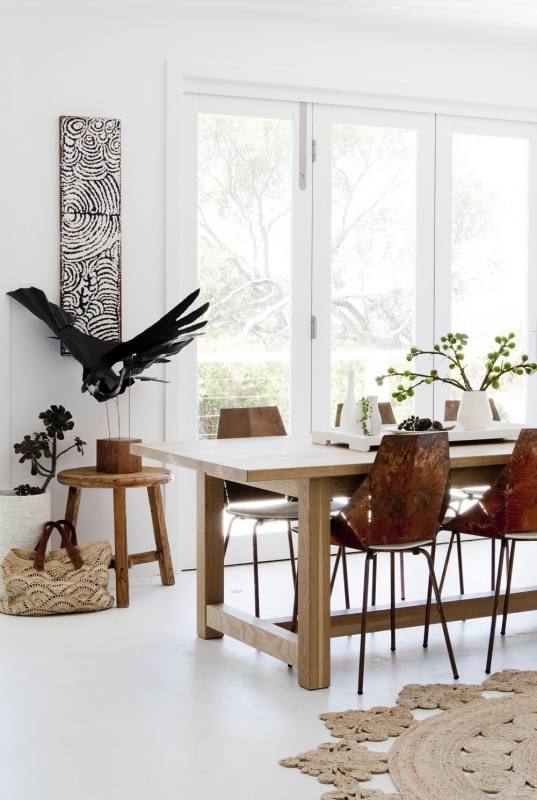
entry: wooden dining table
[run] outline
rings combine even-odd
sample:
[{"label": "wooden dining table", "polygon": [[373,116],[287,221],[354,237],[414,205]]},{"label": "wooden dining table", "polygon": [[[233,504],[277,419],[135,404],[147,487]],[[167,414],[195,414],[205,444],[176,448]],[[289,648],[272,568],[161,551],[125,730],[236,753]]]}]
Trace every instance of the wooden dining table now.
[{"label": "wooden dining table", "polygon": [[[359,452],[339,446],[324,446],[286,436],[272,437],[152,443],[131,445],[132,452],[147,458],[194,470],[197,474],[197,633],[203,640],[229,636],[296,667],[299,686],[311,690],[330,686],[330,638],[359,633],[362,613],[356,609],[330,611],[330,502],[333,497],[350,495],[369,472],[375,458],[375,451]],[[226,480],[298,497],[299,536],[298,559],[298,631],[293,633],[291,616],[279,619],[260,619],[224,603],[224,552],[223,513],[225,505],[224,484]],[[451,482],[453,487],[489,484],[494,480],[513,452],[513,440],[451,445]],[[484,591],[478,594],[443,598],[447,621],[487,617],[491,612],[492,592]],[[396,627],[401,628],[423,625],[426,600],[399,602],[396,609]],[[512,590],[510,605],[511,612],[537,610],[537,586]],[[368,631],[388,630],[390,626],[390,607],[377,606],[368,612]],[[489,586],[489,570],[483,569],[483,584]],[[439,622],[435,607],[432,611],[432,622]]]}]

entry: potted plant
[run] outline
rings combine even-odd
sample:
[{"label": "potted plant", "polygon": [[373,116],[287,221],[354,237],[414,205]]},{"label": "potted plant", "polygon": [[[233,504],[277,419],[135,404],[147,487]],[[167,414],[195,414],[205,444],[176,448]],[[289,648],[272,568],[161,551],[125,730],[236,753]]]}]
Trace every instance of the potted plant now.
[{"label": "potted plant", "polygon": [[460,390],[462,394],[457,421],[464,429],[485,429],[489,426],[492,416],[487,392],[489,388],[497,389],[506,375],[531,375],[537,371],[537,364],[529,361],[528,355],[515,356],[514,351],[517,347],[514,333],[495,337],[495,348],[487,353],[482,378],[479,382],[472,384],[469,379],[465,351],[468,341],[468,334],[450,332],[440,338],[440,344],[434,344],[433,350],[423,349],[415,346],[411,347],[405,359],[410,362],[422,355],[427,355],[442,359],[449,372],[443,374],[435,367],[425,374],[411,369],[399,370],[393,367],[388,368],[387,373],[376,378],[377,384],[382,385],[385,379],[404,379],[397,386],[392,395],[397,401],[401,402],[414,396],[415,390],[420,385],[441,382]]},{"label": "potted plant", "polygon": [[51,405],[48,409],[39,414],[44,430],[25,435],[21,441],[14,444],[14,451],[19,457],[19,463],[30,462],[30,471],[32,476],[39,476],[42,480],[39,486],[22,484],[11,490],[0,491],[0,562],[12,547],[33,548],[41,534],[44,523],[51,519],[50,496],[47,487],[56,474],[58,461],[63,455],[74,448],[83,455],[85,442],[76,435],[72,444],[63,448],[57,444],[65,439],[65,433],[73,429],[74,423],[71,413],[61,405]]}]

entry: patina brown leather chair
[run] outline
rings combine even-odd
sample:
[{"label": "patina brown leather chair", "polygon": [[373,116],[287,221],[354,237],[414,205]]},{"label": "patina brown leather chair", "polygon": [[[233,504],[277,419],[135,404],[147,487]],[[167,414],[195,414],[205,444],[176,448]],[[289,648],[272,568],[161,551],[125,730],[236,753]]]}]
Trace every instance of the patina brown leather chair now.
[{"label": "patina brown leather chair", "polygon": [[507,582],[503,610],[501,634],[505,634],[508,611],[516,543],[520,541],[537,541],[537,429],[523,429],[520,433],[510,460],[494,484],[468,509],[445,522],[443,528],[460,534],[464,533],[501,541],[498,568],[496,576],[486,668],[486,673],[490,674],[504,560],[507,564]]},{"label": "patina brown leather chair", "polygon": [[[258,529],[263,523],[279,521],[286,524],[293,583],[296,589],[296,568],[293,539],[293,526],[298,524],[298,504],[296,500],[269,491],[232,482],[224,481],[226,508],[230,519],[224,542],[224,555],[227,551],[233,526],[237,519],[250,520],[254,523],[252,533],[252,548],[254,579],[254,600],[256,617],[260,616],[259,573],[258,550]],[[226,408],[220,410],[217,438],[239,438],[277,436],[286,436],[286,430],[278,407],[273,406],[244,408]],[[342,507],[342,503],[332,502],[332,512],[336,513]]]},{"label": "patina brown leather chair", "polygon": [[[334,584],[340,561],[341,560],[343,571],[344,584],[346,603],[346,608],[350,609],[347,570],[346,551],[344,547],[339,547],[337,553],[334,571],[332,578],[332,586]],[[393,408],[390,402],[379,402],[378,404],[382,425],[396,425],[397,423]],[[401,600],[405,601],[405,585],[404,554],[400,552],[400,592]],[[376,606],[377,565],[376,558],[373,562],[372,579],[372,598],[371,605]],[[339,427],[340,425],[343,403],[338,403],[336,411],[335,427]]]},{"label": "patina brown leather chair", "polygon": [[[456,545],[457,555],[460,594],[464,595],[464,581],[461,534],[453,531],[450,538],[439,586],[442,592],[454,543]],[[474,487],[452,489],[450,497],[450,507],[456,514],[460,513],[464,503],[481,498],[489,486],[472,486]],[[445,405],[444,422],[456,422],[460,405],[460,400],[446,400]],[[495,540],[491,540],[491,590],[494,591],[496,574],[496,553]],[[493,421],[500,421],[500,416],[494,401],[491,397],[489,400]]]},{"label": "patina brown leather chair", "polygon": [[454,678],[459,678],[434,570],[435,545],[437,532],[449,500],[449,450],[447,434],[442,432],[399,436],[387,436],[383,438],[369,476],[359,487],[346,506],[331,522],[332,543],[366,552],[364,575],[358,689],[360,695],[363,691],[370,565],[380,553],[390,554],[391,592],[391,650],[395,650],[396,613],[395,602],[395,555],[399,553],[422,554],[426,559],[429,570],[428,599],[427,609],[429,614],[431,592],[434,592]]}]

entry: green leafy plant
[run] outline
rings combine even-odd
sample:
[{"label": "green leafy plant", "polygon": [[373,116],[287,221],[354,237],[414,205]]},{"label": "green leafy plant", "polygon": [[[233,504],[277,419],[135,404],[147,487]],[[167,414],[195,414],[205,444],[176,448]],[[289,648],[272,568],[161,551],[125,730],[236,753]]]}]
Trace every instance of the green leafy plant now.
[{"label": "green leafy plant", "polygon": [[83,449],[87,442],[75,435],[73,444],[60,450],[57,442],[65,439],[65,433],[75,428],[72,414],[61,405],[52,405],[47,410],[39,414],[39,418],[42,422],[45,430],[25,435],[22,441],[14,444],[14,452],[20,457],[18,462],[23,463],[29,460],[31,476],[41,476],[44,480],[41,486],[32,486],[28,484],[21,484],[15,488],[15,494],[22,496],[44,493],[50,482],[56,474],[58,459],[74,448],[81,454],[85,453]]},{"label": "green leafy plant", "polygon": [[520,375],[533,374],[537,371],[537,363],[530,362],[528,355],[515,356],[513,351],[517,348],[514,332],[504,336],[499,335],[495,337],[495,349],[487,353],[482,381],[473,387],[468,377],[465,350],[469,338],[467,334],[450,332],[440,338],[440,344],[434,344],[433,349],[429,350],[413,346],[405,358],[409,363],[421,355],[429,355],[442,358],[450,371],[447,375],[442,375],[436,367],[425,374],[411,369],[399,370],[393,367],[388,368],[387,373],[376,378],[377,385],[382,385],[385,379],[403,378],[405,382],[400,382],[392,394],[397,401],[402,402],[414,396],[415,389],[422,384],[431,384],[437,381],[447,384],[463,391],[484,391],[489,388],[498,389],[501,381],[508,374]]},{"label": "green leafy plant", "polygon": [[369,427],[369,421],[372,409],[371,405],[367,397],[362,397],[360,401],[361,415],[359,420],[362,428],[363,436],[369,436],[370,432]]}]

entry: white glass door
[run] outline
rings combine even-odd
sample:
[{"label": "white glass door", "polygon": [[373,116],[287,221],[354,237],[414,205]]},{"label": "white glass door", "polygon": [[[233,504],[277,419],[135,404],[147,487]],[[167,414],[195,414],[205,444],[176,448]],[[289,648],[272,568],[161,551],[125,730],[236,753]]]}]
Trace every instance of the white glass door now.
[{"label": "white glass door", "polygon": [[[188,435],[209,438],[216,436],[220,408],[278,405],[289,435],[307,436],[310,430],[310,274],[309,239],[311,207],[310,164],[305,165],[308,152],[301,152],[309,109],[296,103],[196,95],[186,96],[184,107],[185,126],[184,173],[190,196],[186,199],[191,214],[188,234],[193,240],[189,263],[182,266],[190,272],[192,283],[201,287],[201,297],[210,302],[209,325],[197,345],[196,354],[190,365],[190,384],[196,399],[186,395],[182,412],[188,420]],[[238,521],[234,526],[226,563],[239,563],[251,560],[251,523]],[[261,560],[288,557],[287,528],[278,523],[265,526],[275,534],[260,538],[259,553]],[[194,541],[183,552],[183,567],[194,564]],[[185,521],[194,519],[192,504],[187,498],[181,513]]]},{"label": "white glass door", "polygon": [[[437,118],[437,188],[439,200],[437,211],[437,229],[438,233],[436,314],[437,326],[444,333],[449,330],[469,334],[469,343],[466,349],[470,382],[477,389],[484,367],[486,354],[496,349],[495,337],[514,333],[518,346],[516,353],[534,350],[530,329],[535,328],[535,300],[530,291],[529,258],[532,245],[529,235],[530,204],[530,158],[534,125],[442,116]],[[502,419],[522,422],[528,419],[528,382],[525,377],[509,375],[502,381],[498,389],[489,389]],[[436,397],[441,404],[452,394],[445,391]]]},{"label": "white glass door", "polygon": [[[381,400],[392,401],[397,418],[402,418],[414,410],[423,415],[432,411],[432,393],[429,386],[412,401],[398,406],[390,395],[396,387],[389,381],[380,389],[374,379],[390,367],[406,367],[405,355],[414,343],[431,348],[433,331],[434,245],[433,231],[434,185],[434,119],[429,115],[381,112],[332,106],[314,108],[314,138],[316,142],[316,162],[314,176],[314,213],[313,312],[317,320],[317,336],[313,345],[313,418],[315,427],[333,424],[337,404],[344,399],[348,370],[355,370],[357,395],[378,394]],[[423,356],[421,366],[427,368],[428,360]]]}]

